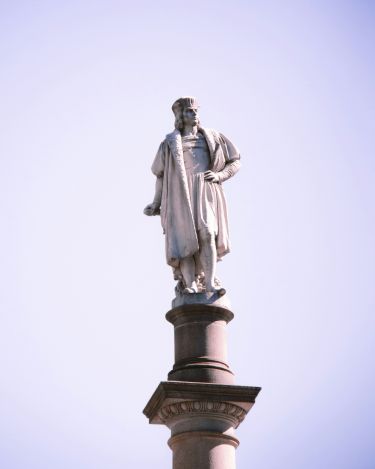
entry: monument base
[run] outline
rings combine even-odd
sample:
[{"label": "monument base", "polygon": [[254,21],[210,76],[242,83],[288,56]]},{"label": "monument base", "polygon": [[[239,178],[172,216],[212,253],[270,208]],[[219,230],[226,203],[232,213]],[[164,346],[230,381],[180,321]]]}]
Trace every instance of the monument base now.
[{"label": "monument base", "polygon": [[196,294],[189,294],[185,297],[197,300],[199,295],[205,295],[205,300],[213,303],[192,303],[176,306],[166,313],[166,318],[174,327],[175,356],[173,368],[168,374],[168,381],[161,382],[150,399],[143,412],[148,418],[150,423],[166,425],[172,432],[168,443],[173,453],[173,469],[235,469],[235,450],[239,443],[235,435],[235,431],[252,407],[259,392],[260,387],[239,386],[234,384],[234,375],[229,366],[227,356],[226,325],[235,317],[228,307],[218,306],[214,301],[227,300],[226,295],[221,297],[216,293],[202,293]]}]

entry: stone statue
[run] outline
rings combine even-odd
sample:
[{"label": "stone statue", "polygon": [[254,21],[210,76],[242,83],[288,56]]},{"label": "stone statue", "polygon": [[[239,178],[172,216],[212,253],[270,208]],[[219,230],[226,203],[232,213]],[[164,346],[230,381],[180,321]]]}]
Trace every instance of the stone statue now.
[{"label": "stone statue", "polygon": [[179,281],[176,288],[178,294],[216,293],[220,296],[226,294],[215,275],[217,261],[230,251],[226,202],[223,190],[222,183],[235,174],[240,166],[240,153],[232,142],[222,134],[214,130],[201,127],[198,115],[198,104],[194,97],[182,97],[175,101],[172,107],[175,117],[175,130],[166,136],[160,145],[151,168],[157,178],[154,199],[143,211],[147,216],[160,215],[165,239],[167,263],[172,266],[175,280]]}]

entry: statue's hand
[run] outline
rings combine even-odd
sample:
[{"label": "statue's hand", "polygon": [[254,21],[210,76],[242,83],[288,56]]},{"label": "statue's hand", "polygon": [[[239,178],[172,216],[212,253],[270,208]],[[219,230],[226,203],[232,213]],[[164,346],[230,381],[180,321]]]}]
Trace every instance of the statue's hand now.
[{"label": "statue's hand", "polygon": [[210,170],[209,170],[204,173],[204,179],[210,182],[218,183],[219,182],[219,178],[218,174]]},{"label": "statue's hand", "polygon": [[147,205],[144,210],[144,214],[148,216],[151,216],[160,215],[160,205],[156,203],[153,202],[153,203]]}]

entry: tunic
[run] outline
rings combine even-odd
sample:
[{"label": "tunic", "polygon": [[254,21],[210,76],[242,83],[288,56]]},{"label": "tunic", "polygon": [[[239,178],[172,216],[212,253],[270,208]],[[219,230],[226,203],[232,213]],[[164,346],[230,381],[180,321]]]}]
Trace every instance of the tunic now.
[{"label": "tunic", "polygon": [[[218,232],[218,217],[226,217],[225,206],[221,206],[226,201],[222,199],[221,193],[218,198],[217,192],[221,192],[221,187],[217,183],[209,182],[204,179],[204,172],[210,169],[210,158],[208,146],[205,137],[200,132],[195,136],[182,136],[182,144],[183,154],[189,192],[191,207],[196,230],[204,230],[217,236]],[[222,200],[222,204],[219,203],[217,199]]]}]

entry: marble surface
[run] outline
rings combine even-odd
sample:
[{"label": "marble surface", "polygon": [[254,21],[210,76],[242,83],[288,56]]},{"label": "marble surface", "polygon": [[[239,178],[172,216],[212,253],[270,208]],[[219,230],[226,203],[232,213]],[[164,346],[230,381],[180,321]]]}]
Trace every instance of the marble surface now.
[{"label": "marble surface", "polygon": [[221,290],[210,292],[191,293],[177,292],[175,297],[172,301],[172,308],[184,305],[199,304],[204,304],[209,305],[218,306],[230,309],[231,305],[230,300],[224,289]]},{"label": "marble surface", "polygon": [[[175,119],[175,130],[167,135],[159,146],[151,168],[156,178],[154,201],[145,207],[144,212],[147,216],[160,215],[163,232],[165,236],[166,260],[173,270],[174,279],[182,285],[183,293],[194,295],[203,291],[209,293],[220,292],[221,288],[215,275],[217,261],[230,252],[229,232],[226,200],[222,184],[236,174],[240,167],[240,153],[236,146],[224,135],[218,131],[201,126],[198,114],[198,104],[196,98],[187,96],[177,99],[172,106]],[[175,305],[201,300],[205,302],[213,299],[200,295],[191,300],[183,297],[176,299]]]}]

